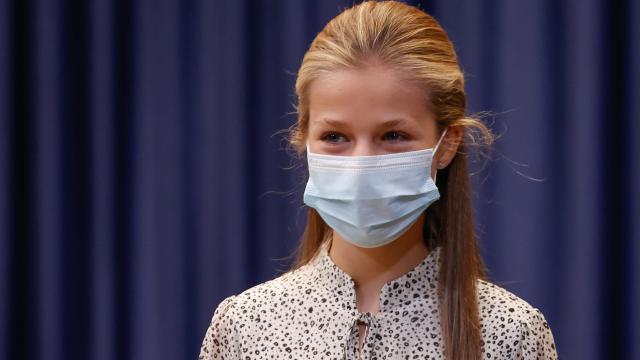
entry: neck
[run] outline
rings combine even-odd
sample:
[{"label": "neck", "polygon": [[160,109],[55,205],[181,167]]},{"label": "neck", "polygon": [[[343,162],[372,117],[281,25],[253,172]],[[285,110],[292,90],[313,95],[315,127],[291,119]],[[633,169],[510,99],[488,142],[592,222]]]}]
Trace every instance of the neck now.
[{"label": "neck", "polygon": [[371,292],[377,294],[384,284],[401,276],[415,267],[430,253],[423,240],[423,234],[424,214],[402,235],[387,245],[374,248],[363,248],[352,244],[340,236],[337,232],[333,231],[333,239],[329,250],[329,254],[334,263],[353,279],[357,290]]}]

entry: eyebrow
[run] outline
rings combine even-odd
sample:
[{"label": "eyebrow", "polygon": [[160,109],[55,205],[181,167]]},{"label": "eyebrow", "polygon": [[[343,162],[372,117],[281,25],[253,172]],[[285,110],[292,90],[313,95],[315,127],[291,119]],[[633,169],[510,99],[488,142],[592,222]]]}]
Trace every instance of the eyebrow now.
[{"label": "eyebrow", "polygon": [[339,127],[347,125],[347,122],[339,120],[327,118],[322,118],[318,120],[320,121],[319,122],[335,127]]},{"label": "eyebrow", "polygon": [[[383,121],[378,125],[386,127],[393,127],[404,124],[408,125],[412,125],[411,122],[404,118],[396,118]],[[328,118],[325,117],[318,120],[325,124],[336,127],[340,127],[348,125],[348,122],[340,120]]]},{"label": "eyebrow", "polygon": [[403,118],[395,118],[397,119],[392,119],[383,121],[381,124],[382,125],[386,127],[394,127],[398,125],[413,125],[407,119]]}]

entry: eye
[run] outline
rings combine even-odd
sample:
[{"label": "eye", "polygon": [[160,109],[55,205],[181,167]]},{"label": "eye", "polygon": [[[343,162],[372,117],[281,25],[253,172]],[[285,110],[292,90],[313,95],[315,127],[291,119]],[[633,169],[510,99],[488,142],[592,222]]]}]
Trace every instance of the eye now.
[{"label": "eye", "polygon": [[321,138],[321,140],[330,143],[338,143],[347,141],[346,137],[339,133],[335,132],[331,132],[324,134]]},{"label": "eye", "polygon": [[396,142],[406,140],[408,137],[404,134],[400,132],[396,131],[389,131],[383,135],[383,140],[387,141]]}]

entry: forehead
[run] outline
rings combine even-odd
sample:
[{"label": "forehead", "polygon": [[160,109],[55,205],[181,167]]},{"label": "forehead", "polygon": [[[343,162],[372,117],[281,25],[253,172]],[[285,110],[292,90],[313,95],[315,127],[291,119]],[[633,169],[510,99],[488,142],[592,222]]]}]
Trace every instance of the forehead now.
[{"label": "forehead", "polygon": [[368,66],[360,69],[344,69],[332,71],[314,80],[309,87],[309,108],[311,121],[322,115],[327,115],[351,118],[360,118],[365,117],[371,119],[390,116],[404,116],[416,119],[420,119],[432,116],[426,91],[415,83],[401,76],[398,72],[383,66]]}]

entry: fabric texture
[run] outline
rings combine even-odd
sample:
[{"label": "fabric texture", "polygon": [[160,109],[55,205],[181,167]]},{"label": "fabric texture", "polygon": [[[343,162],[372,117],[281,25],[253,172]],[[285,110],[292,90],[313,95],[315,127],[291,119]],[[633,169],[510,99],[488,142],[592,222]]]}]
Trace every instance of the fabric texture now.
[{"label": "fabric texture", "polygon": [[[410,271],[385,284],[381,290],[379,313],[361,312],[356,307],[355,283],[352,278],[331,260],[326,242],[312,261],[304,266],[224,299],[217,307],[203,341],[200,360],[223,359],[393,359],[417,358],[443,359],[443,340],[441,332],[437,299],[437,288],[440,248],[435,249]],[[484,359],[557,359],[553,336],[544,316],[540,311],[512,293],[494,284],[478,280],[478,295]],[[366,326],[362,348],[359,347],[360,330],[359,321]]]}]

